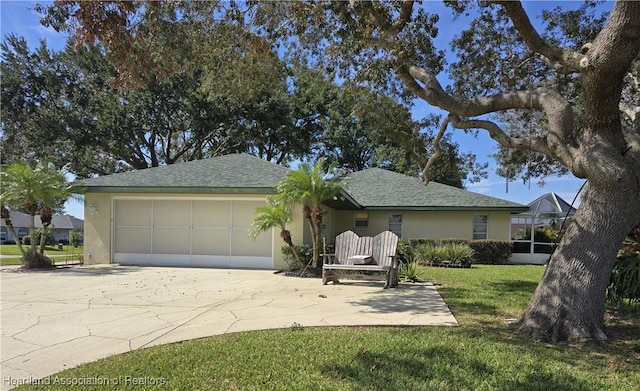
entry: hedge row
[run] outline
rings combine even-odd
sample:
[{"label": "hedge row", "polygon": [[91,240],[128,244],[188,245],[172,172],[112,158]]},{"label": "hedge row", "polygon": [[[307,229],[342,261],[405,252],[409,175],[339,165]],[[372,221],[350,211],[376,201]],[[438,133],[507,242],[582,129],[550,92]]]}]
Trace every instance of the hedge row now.
[{"label": "hedge row", "polygon": [[412,250],[421,245],[445,245],[468,244],[474,252],[474,256],[473,263],[482,264],[503,264],[507,263],[512,252],[512,243],[508,241],[490,240],[472,240],[457,238],[447,238],[438,240],[429,238],[413,238],[408,240],[408,244],[402,247],[409,247],[402,249],[401,254],[405,260],[410,260],[414,255]]},{"label": "hedge row", "polygon": [[469,268],[472,264],[474,256],[474,251],[469,245],[464,243],[458,244],[445,244],[437,246],[429,244],[421,244],[414,248],[415,260],[420,264],[434,266],[448,266]]}]

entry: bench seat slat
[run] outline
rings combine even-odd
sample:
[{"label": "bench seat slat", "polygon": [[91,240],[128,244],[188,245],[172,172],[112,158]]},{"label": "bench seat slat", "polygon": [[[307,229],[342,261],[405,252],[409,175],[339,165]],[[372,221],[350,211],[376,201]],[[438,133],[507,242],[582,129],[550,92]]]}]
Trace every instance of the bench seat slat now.
[{"label": "bench seat slat", "polygon": [[332,264],[328,264],[323,267],[324,269],[341,270],[352,270],[375,271],[387,271],[391,269],[391,266],[377,265],[367,265],[369,264],[361,265],[354,265]]}]

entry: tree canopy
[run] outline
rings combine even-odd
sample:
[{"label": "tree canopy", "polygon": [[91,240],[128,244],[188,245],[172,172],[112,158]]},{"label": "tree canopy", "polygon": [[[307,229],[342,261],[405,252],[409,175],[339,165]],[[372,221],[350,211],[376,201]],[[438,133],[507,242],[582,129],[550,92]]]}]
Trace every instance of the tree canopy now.
[{"label": "tree canopy", "polygon": [[[33,163],[45,158],[79,177],[108,174],[131,169],[139,169],[237,152],[245,152],[280,164],[325,157],[349,172],[376,166],[414,175],[419,172],[435,126],[434,121],[413,121],[407,106],[369,88],[348,82],[339,85],[321,70],[311,69],[302,64],[286,64],[271,53],[263,58],[259,64],[227,58],[208,63],[211,56],[199,55],[186,66],[169,74],[137,75],[140,81],[122,89],[117,67],[104,44],[87,44],[77,48],[69,44],[60,52],[50,51],[44,42],[31,51],[22,37],[9,35],[1,45],[3,60],[1,66],[5,81],[2,85],[2,162]],[[434,180],[460,187],[486,175],[486,167],[476,162],[474,155],[460,152],[457,144],[446,138],[443,142],[446,158],[437,164]],[[224,42],[228,38],[225,31],[216,43]],[[212,74],[224,74],[226,78],[213,78]],[[260,73],[260,78],[247,77]],[[237,68],[234,74],[227,68]]]}]

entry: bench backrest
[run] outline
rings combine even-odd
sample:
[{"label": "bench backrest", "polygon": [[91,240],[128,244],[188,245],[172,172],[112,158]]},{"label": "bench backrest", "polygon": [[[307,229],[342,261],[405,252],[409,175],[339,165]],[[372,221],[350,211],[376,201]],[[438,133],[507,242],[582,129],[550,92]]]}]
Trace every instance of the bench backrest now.
[{"label": "bench backrest", "polygon": [[368,236],[360,237],[352,231],[348,230],[338,235],[335,242],[335,262],[341,264],[347,264],[349,257],[356,255],[372,255],[375,262],[379,265],[383,265],[387,266],[391,264],[391,256],[396,255],[398,240],[398,236],[389,231],[385,231],[373,237]]},{"label": "bench backrest", "polygon": [[335,245],[335,262],[341,264],[346,264],[349,257],[355,255],[358,248],[359,250],[359,236],[352,231],[348,230],[336,236]]},{"label": "bench backrest", "polygon": [[392,262],[392,258],[391,257],[396,255],[397,247],[399,239],[397,235],[390,231],[385,231],[373,237],[372,249],[373,259],[378,265],[387,266],[391,266]]}]

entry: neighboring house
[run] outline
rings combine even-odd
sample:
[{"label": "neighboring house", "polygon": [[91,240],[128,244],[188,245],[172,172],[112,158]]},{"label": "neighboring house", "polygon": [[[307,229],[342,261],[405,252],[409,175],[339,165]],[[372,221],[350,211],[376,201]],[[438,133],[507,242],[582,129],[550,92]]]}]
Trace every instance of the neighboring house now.
[{"label": "neighboring house", "polygon": [[528,204],[528,211],[512,216],[511,223],[511,238],[514,244],[513,251],[509,263],[528,264],[546,264],[556,244],[556,238],[549,237],[547,228],[552,231],[559,231],[571,218],[575,215],[576,209],[556,194],[552,192],[543,195]]},{"label": "neighboring house", "polygon": [[[83,231],[84,227],[84,221],[73,216],[69,215],[53,215],[51,227],[53,228],[53,235],[56,242],[60,242],[69,243],[69,236],[71,231],[76,230]],[[20,239],[29,234],[29,220],[30,218],[28,214],[16,211],[11,211],[11,221],[15,231]],[[0,243],[13,243],[14,239],[8,231],[6,227],[5,221],[0,219]],[[35,218],[35,228],[39,229],[42,225],[38,214]]]},{"label": "neighboring house", "polygon": [[[248,237],[247,228],[254,218],[256,208],[264,204],[267,196],[274,193],[274,185],[285,177],[289,169],[246,154],[233,154],[214,158],[83,180],[76,184],[74,191],[85,194],[85,264],[117,262],[123,264],[221,267],[280,268],[285,266],[280,249],[283,243],[276,229],[263,234],[254,241]],[[351,174],[341,194],[325,204],[328,210],[324,220],[323,234],[330,243],[338,233],[351,229],[362,235],[373,235],[388,229],[405,238],[454,238],[510,240],[510,215],[529,209],[523,205],[432,182],[426,187],[416,178],[375,168]],[[311,243],[310,229],[302,216],[302,207],[294,210],[294,219],[288,226],[296,243]]]}]

